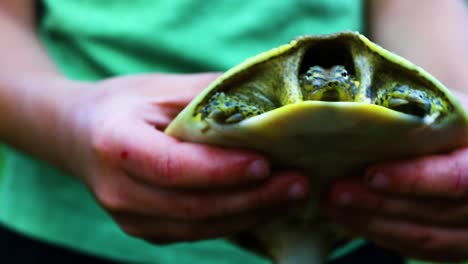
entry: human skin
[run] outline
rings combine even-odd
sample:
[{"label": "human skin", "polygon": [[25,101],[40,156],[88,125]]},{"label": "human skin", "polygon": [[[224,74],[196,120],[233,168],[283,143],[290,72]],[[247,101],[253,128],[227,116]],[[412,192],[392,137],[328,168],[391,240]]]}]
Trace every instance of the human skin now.
[{"label": "human skin", "polygon": [[[20,149],[73,173],[87,185],[100,203],[128,233],[154,242],[164,242],[199,239],[227,234],[259,223],[271,214],[271,209],[283,205],[287,208],[289,198],[299,199],[308,193],[308,181],[298,172],[269,172],[269,164],[260,154],[238,150],[226,150],[200,145],[179,142],[164,135],[161,131],[178,111],[205,86],[214,79],[216,75],[152,75],[121,77],[96,83],[85,83],[68,80],[62,76],[52,63],[36,39],[30,1],[1,1],[0,30],[9,39],[0,42],[1,61],[0,66],[0,139]],[[462,149],[449,154],[419,158],[415,160],[377,164],[367,170],[365,177],[336,183],[322,207],[323,212],[335,220],[385,247],[394,249],[407,256],[436,260],[456,260],[468,258],[468,236],[466,224],[462,221],[468,213],[466,186],[453,183],[467,181],[466,150]],[[467,44],[463,26],[467,24],[462,1],[406,0],[382,1],[374,0],[370,6],[370,32],[373,40],[423,66],[455,91],[461,100],[467,99],[466,50]],[[261,161],[256,170],[258,175],[252,179],[245,172],[249,164],[257,159]],[[438,17],[437,27],[428,27],[424,21],[432,21]],[[370,179],[375,179],[386,187],[372,187]],[[167,92],[167,87],[178,87],[176,94]],[[204,164],[205,160],[216,161]]]},{"label": "human skin", "polygon": [[[459,261],[468,260],[468,148],[462,148],[445,154],[422,157],[409,160],[385,162],[369,167],[363,176],[336,182],[321,206],[322,212],[336,222],[346,227],[357,235],[363,236],[381,246],[397,251],[405,256],[432,261]],[[370,35],[372,39],[389,49],[411,60],[431,72],[455,93],[467,110],[468,108],[468,28],[468,11],[462,0],[438,1],[375,0],[369,2]]]},{"label": "human skin", "polygon": [[83,182],[95,196],[96,200],[113,218],[126,233],[154,243],[163,243],[204,239],[228,235],[251,227],[285,212],[307,196],[308,182],[302,173],[294,171],[272,171],[268,160],[258,153],[237,149],[223,149],[205,145],[181,142],[163,133],[164,128],[188,102],[219,75],[214,73],[182,75],[160,74],[137,75],[113,78],[97,82],[81,82],[67,79],[55,67],[38,41],[33,18],[33,1],[1,0],[0,5],[0,31],[3,36],[0,46],[2,61],[0,65],[0,141],[48,162],[70,173]]}]

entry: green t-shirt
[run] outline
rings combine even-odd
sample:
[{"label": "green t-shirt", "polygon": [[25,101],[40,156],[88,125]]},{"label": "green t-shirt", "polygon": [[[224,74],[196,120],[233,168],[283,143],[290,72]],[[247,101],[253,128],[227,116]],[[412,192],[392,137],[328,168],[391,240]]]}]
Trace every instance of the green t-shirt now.
[{"label": "green t-shirt", "polygon": [[[146,0],[72,0],[45,0],[42,5],[39,27],[40,37],[52,58],[67,77],[80,80],[96,80],[122,74],[158,72],[173,72],[184,73],[214,71],[224,71],[253,55],[284,43],[299,35],[336,32],[345,29],[363,31],[363,3],[359,1],[338,0],[334,1],[322,0],[277,1],[269,0],[246,1]],[[97,204],[83,184],[49,165],[11,149],[4,149],[3,166],[0,170],[0,222],[15,230],[33,237],[92,254],[126,261],[150,263],[267,263],[267,261],[222,240],[213,240],[194,243],[183,243],[167,246],[154,246],[124,234],[105,212]]]}]

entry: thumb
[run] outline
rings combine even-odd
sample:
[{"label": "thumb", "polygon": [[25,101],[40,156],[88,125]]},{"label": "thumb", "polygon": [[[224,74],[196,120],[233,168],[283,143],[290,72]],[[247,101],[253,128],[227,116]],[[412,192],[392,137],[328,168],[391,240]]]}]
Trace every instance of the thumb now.
[{"label": "thumb", "polygon": [[172,104],[171,106],[175,106],[174,104],[181,106],[187,105],[190,101],[206,88],[222,74],[220,73],[202,73],[198,74],[179,75],[175,74],[148,75],[149,80],[146,86],[153,95],[157,95],[157,102],[165,105]]}]

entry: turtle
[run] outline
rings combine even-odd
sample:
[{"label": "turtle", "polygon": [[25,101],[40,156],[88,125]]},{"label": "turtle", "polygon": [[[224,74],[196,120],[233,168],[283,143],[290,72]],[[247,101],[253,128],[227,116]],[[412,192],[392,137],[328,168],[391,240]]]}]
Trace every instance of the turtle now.
[{"label": "turtle", "polygon": [[[317,203],[326,190],[335,180],[362,172],[370,164],[381,161],[410,158],[422,155],[448,152],[456,148],[468,145],[468,115],[453,94],[438,80],[419,66],[371,41],[361,33],[352,31],[342,31],[330,34],[300,36],[287,43],[249,58],[226,72],[205,89],[185,107],[167,127],[165,133],[184,141],[196,142],[226,147],[241,147],[256,150],[268,155],[275,166],[302,169],[314,184],[313,190],[305,208],[292,215],[274,220],[270,223],[248,230],[245,234],[233,235],[228,240],[269,258],[278,264],[325,263],[334,244],[348,235],[339,227],[327,222],[318,212]],[[252,243],[246,243],[241,239],[246,233]]]}]

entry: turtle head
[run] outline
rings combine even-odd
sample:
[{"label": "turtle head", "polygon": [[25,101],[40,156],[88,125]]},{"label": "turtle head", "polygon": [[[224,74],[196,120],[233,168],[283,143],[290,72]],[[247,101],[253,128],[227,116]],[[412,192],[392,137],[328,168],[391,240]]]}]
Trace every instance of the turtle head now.
[{"label": "turtle head", "polygon": [[300,82],[304,100],[334,101],[354,101],[354,98],[357,92],[354,82],[352,78],[344,66],[340,65],[335,65],[328,70],[316,65],[311,67],[310,67],[306,73],[300,76]]}]

